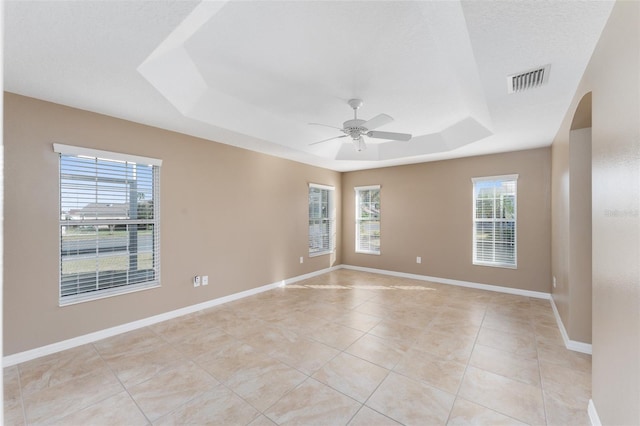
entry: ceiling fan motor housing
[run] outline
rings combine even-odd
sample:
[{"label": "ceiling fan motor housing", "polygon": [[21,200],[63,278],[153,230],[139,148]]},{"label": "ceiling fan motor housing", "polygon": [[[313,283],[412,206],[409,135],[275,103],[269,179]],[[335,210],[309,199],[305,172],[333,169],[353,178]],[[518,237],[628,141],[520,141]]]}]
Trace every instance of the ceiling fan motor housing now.
[{"label": "ceiling fan motor housing", "polygon": [[368,131],[369,130],[361,125],[366,122],[366,120],[358,119],[351,119],[353,120],[348,120],[343,123],[343,132],[348,135],[353,139],[356,139]]}]

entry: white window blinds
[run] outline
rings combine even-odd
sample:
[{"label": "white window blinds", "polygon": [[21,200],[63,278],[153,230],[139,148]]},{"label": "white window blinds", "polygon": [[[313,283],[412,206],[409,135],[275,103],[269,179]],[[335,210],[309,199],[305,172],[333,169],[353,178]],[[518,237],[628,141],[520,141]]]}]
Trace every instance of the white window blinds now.
[{"label": "white window blinds", "polygon": [[356,252],[370,254],[380,254],[380,185],[355,187],[356,203],[355,201],[356,211]]},{"label": "white window blinds", "polygon": [[473,263],[477,265],[496,266],[500,267],[515,268],[517,264],[517,183],[518,175],[499,176],[478,178],[472,179],[473,185]]},{"label": "white window blinds", "polygon": [[309,184],[309,256],[315,256],[325,254],[331,252],[334,246],[334,204],[333,200],[334,188],[335,187],[315,184]]},{"label": "white window blinds", "polygon": [[59,153],[60,221],[60,301],[61,305],[113,295],[159,285],[160,280],[159,180],[160,160],[54,144],[54,150]]}]

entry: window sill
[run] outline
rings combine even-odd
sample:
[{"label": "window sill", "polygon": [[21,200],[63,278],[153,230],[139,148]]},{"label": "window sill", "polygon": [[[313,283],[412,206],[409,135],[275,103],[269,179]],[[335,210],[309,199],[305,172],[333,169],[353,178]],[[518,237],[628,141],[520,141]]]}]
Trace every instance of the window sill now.
[{"label": "window sill", "polygon": [[85,293],[80,295],[68,296],[59,300],[59,306],[62,307],[73,305],[86,302],[95,301],[101,299],[147,290],[162,287],[158,281],[153,281],[153,282],[136,285],[122,287],[96,292]]},{"label": "window sill", "polygon": [[355,253],[358,254],[378,255],[382,254],[380,252],[366,251],[362,251],[356,250]]},{"label": "window sill", "polygon": [[474,267],[475,266],[482,266],[498,268],[507,269],[517,269],[517,264],[515,265],[507,264],[495,263],[477,262],[473,262]]},{"label": "window sill", "polygon": [[316,257],[324,255],[328,255],[334,253],[334,250],[328,250],[330,251],[325,251],[313,253],[309,253],[308,256],[309,258]]}]

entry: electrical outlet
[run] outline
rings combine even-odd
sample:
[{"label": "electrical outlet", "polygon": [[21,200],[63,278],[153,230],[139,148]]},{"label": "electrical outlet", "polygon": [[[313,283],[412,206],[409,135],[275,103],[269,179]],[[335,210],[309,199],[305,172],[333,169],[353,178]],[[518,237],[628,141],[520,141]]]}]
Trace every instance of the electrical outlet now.
[{"label": "electrical outlet", "polygon": [[553,288],[556,288],[557,286],[556,278],[557,277],[553,276]]},{"label": "electrical outlet", "polygon": [[209,281],[208,283],[208,276],[204,275],[206,276],[202,276],[202,285],[204,286],[208,285]]},{"label": "electrical outlet", "polygon": [[420,256],[419,256],[417,257],[416,258],[416,262],[417,264],[421,264],[422,260]]},{"label": "electrical outlet", "polygon": [[194,276],[193,279],[193,286],[195,287],[199,287],[201,284],[201,277],[199,276]]},{"label": "electrical outlet", "polygon": [[302,258],[301,256],[299,259],[300,264],[303,264],[304,260],[303,256]]}]

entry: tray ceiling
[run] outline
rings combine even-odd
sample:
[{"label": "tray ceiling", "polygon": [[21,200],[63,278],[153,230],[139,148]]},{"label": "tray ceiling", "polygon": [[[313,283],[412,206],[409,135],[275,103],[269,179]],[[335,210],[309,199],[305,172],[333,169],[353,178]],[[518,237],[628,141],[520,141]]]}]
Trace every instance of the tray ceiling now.
[{"label": "tray ceiling", "polygon": [[[550,146],[610,12],[613,2],[516,1],[512,2],[370,1],[338,2],[225,1],[5,2],[5,90],[151,125],[302,162],[343,171]],[[368,150],[356,152],[348,137],[310,146],[313,142],[343,134],[334,128],[308,125],[312,122],[338,127],[354,116],[346,101],[354,97],[365,100],[357,115],[365,120],[384,112],[396,120],[376,130],[413,134],[409,143],[366,138]],[[535,89],[509,94],[507,76],[548,65],[546,82]]]}]

